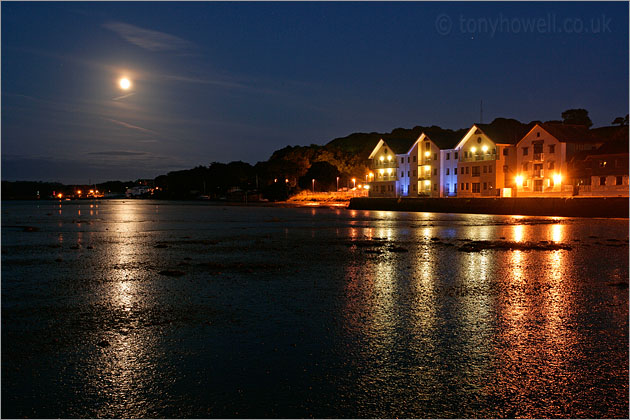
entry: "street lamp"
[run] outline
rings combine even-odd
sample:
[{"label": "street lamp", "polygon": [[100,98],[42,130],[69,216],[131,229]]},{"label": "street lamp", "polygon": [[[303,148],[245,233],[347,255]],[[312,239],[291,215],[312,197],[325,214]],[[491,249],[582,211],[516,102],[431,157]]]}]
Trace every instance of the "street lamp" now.
[{"label": "street lamp", "polygon": [[312,190],[314,194],[314,191],[315,179],[312,179]]},{"label": "street lamp", "polygon": [[339,191],[339,177],[337,176],[336,178],[337,192]]},{"label": "street lamp", "polygon": [[356,188],[356,178],[352,178],[353,186],[353,188]]}]

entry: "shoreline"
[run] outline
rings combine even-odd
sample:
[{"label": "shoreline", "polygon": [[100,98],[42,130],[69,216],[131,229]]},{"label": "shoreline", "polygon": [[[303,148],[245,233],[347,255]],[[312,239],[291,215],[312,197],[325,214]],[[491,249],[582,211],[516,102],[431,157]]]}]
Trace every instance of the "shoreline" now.
[{"label": "shoreline", "polygon": [[350,202],[348,209],[353,210],[373,210],[427,212],[511,215],[536,216],[617,218],[629,218],[629,197],[590,198],[529,198],[353,198]]}]

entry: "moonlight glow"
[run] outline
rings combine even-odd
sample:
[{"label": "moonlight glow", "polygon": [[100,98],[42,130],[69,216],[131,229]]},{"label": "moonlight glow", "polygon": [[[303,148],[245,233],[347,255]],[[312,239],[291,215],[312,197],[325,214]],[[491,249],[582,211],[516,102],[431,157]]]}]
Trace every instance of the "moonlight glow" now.
[{"label": "moonlight glow", "polygon": [[129,79],[125,78],[121,78],[119,82],[120,88],[124,90],[128,90],[131,86],[131,83]]}]

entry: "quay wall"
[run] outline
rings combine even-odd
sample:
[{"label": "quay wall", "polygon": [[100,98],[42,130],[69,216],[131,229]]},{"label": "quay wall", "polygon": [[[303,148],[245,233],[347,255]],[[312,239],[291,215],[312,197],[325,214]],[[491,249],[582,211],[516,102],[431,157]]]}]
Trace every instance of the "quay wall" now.
[{"label": "quay wall", "polygon": [[377,210],[423,212],[489,214],[516,215],[579,217],[625,218],[629,218],[629,197],[587,198],[431,198],[369,198],[359,197],[351,199],[348,208],[356,210]]}]

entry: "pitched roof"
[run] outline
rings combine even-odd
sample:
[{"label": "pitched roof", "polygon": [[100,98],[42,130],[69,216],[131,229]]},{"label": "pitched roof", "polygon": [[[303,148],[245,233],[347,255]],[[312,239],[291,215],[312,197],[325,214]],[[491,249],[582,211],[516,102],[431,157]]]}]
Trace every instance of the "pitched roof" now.
[{"label": "pitched roof", "polygon": [[543,129],[561,142],[568,143],[594,143],[601,142],[602,140],[593,135],[586,126],[580,125],[545,123],[540,125]]},{"label": "pitched roof", "polygon": [[610,141],[605,143],[601,146],[595,151],[591,151],[588,155],[597,155],[620,154],[629,154],[629,145],[628,141]]},{"label": "pitched roof", "polygon": [[493,142],[501,144],[516,144],[526,133],[525,127],[517,127],[499,126],[491,124],[481,124],[477,123],[473,124],[489,137]]},{"label": "pitched roof", "polygon": [[395,154],[406,154],[414,143],[416,141],[413,139],[393,138],[389,138],[383,141],[390,147]]},{"label": "pitched roof", "polygon": [[468,129],[464,129],[456,131],[445,129],[435,128],[431,127],[422,132],[441,149],[451,149],[455,148],[458,143],[466,133]]}]

